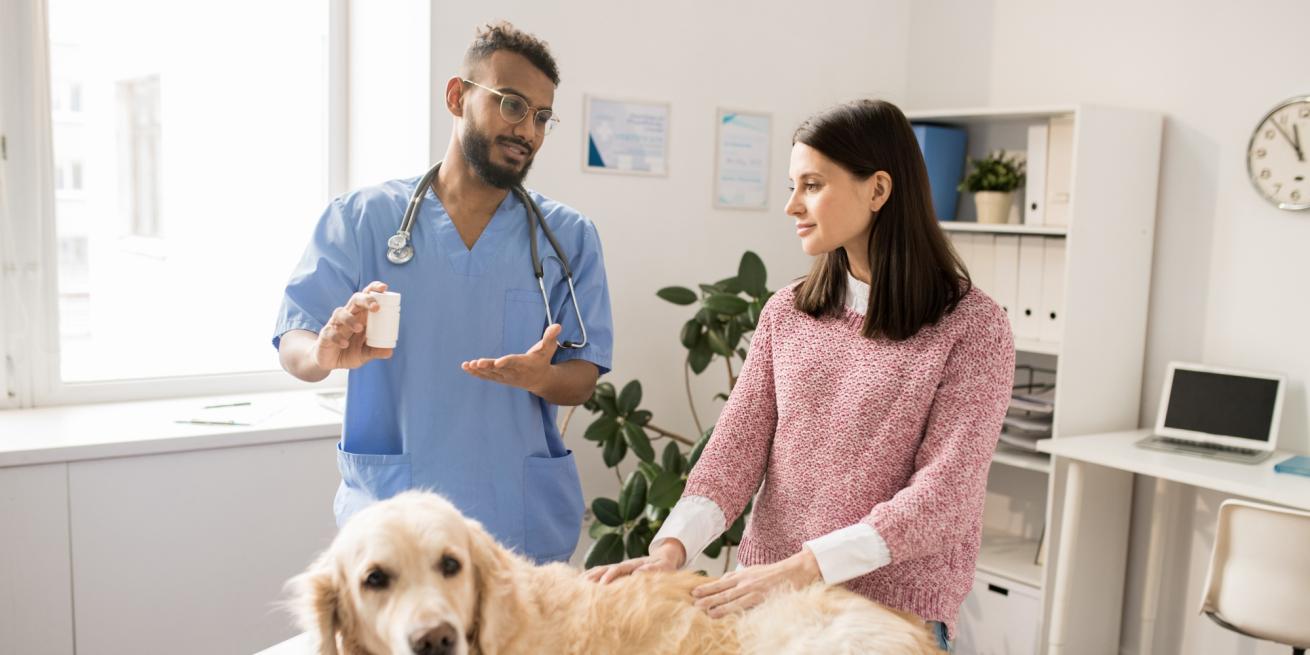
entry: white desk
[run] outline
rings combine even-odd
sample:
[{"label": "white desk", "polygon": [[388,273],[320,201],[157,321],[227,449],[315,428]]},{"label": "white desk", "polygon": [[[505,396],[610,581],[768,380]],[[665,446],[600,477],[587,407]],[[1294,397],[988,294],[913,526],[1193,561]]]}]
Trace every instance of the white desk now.
[{"label": "white desk", "polygon": [[1310,477],[1278,473],[1273,470],[1274,464],[1287,458],[1294,453],[1278,451],[1261,463],[1245,464],[1137,447],[1134,443],[1150,434],[1150,429],[1125,432],[1042,440],[1037,444],[1040,451],[1071,460],[1104,466],[1139,474],[1304,510],[1310,510]]},{"label": "white desk", "polygon": [[264,650],[258,652],[254,655],[310,655],[313,650],[313,644],[309,633],[302,633],[298,635]]},{"label": "white desk", "polygon": [[[1310,511],[1310,477],[1276,473],[1272,466],[1293,454],[1279,451],[1258,464],[1242,464],[1192,455],[1140,448],[1134,444],[1152,432],[1144,429],[1131,431],[1042,440],[1038,442],[1038,449],[1068,462],[1051,610],[1050,653],[1074,649],[1069,637],[1076,613],[1075,587],[1095,577],[1097,572],[1075,568],[1093,560],[1088,550],[1103,549],[1107,544],[1095,542],[1107,532],[1117,533],[1100,541],[1126,546],[1128,515],[1123,517],[1121,526],[1107,527],[1106,508],[1097,506],[1107,486],[1101,481],[1107,469],[1157,478],[1157,491],[1167,490],[1167,483],[1182,484]],[[1164,512],[1154,512],[1144,582],[1147,608],[1154,608],[1159,591],[1163,557]],[[1143,647],[1149,651],[1154,629],[1154,614],[1143,617]],[[1120,548],[1122,562],[1114,561],[1114,568],[1126,567],[1127,548]],[[1123,583],[1105,579],[1103,574],[1097,584],[1118,584],[1121,598]],[[1107,554],[1099,552],[1103,564]]]}]

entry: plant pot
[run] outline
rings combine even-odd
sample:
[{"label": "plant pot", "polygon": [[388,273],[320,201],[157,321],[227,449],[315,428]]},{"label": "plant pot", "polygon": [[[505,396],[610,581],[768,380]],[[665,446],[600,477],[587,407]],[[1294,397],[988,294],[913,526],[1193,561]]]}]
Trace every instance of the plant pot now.
[{"label": "plant pot", "polygon": [[1008,222],[1013,193],[1009,192],[989,191],[974,192],[977,217],[978,223],[993,224],[1004,224]]}]

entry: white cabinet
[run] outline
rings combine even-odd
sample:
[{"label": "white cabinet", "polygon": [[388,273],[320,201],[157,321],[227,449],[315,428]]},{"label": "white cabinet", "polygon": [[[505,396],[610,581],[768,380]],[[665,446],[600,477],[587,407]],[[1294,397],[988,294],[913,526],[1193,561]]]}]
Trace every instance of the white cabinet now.
[{"label": "white cabinet", "polygon": [[1037,655],[1041,610],[1041,594],[1038,589],[978,571],[975,576],[974,585],[961,610],[954,646],[954,655]]},{"label": "white cabinet", "polygon": [[[1052,108],[909,111],[909,120],[965,127],[970,157],[978,158],[997,150],[1027,152],[1030,127],[1049,126],[1044,185],[1047,202],[1044,224],[983,225],[971,221],[973,201],[961,198],[959,220],[941,223],[979,287],[1005,309],[1014,331],[1018,364],[1034,368],[1054,386],[1053,439],[1137,428],[1141,388],[1163,120],[1157,112],[1082,105]],[[1107,476],[1083,482],[1093,505],[1083,509],[1084,537],[1095,539],[1094,562],[1080,562],[1080,568],[1102,571],[1095,581],[1065,581],[1077,586],[1063,615],[1079,617],[1054,640],[1049,632],[1067,465],[1041,454],[1004,446],[997,449],[989,479],[978,573],[1020,582],[1022,602],[1012,587],[1004,603],[974,591],[969,625],[981,639],[1007,633],[1012,616],[1029,616],[1036,598],[1037,643],[1025,650],[981,650],[960,652],[1117,652],[1128,526],[1123,518],[1131,514],[1131,477]],[[1040,565],[1033,562],[1043,533],[1047,557]]]}]

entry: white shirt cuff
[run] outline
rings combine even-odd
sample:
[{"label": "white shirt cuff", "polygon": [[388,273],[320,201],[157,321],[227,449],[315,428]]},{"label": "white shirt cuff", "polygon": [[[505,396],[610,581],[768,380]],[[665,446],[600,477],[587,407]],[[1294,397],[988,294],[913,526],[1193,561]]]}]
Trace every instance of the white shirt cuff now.
[{"label": "white shirt cuff", "polygon": [[814,554],[824,580],[829,585],[839,584],[866,574],[890,563],[891,557],[888,546],[876,529],[866,523],[857,523],[806,542],[804,546]]},{"label": "white shirt cuff", "polygon": [[683,568],[688,568],[697,556],[726,530],[726,521],[723,511],[714,501],[702,496],[687,496],[680,499],[672,510],[651,542],[649,548],[652,552],[665,539],[677,539],[683,546],[686,552]]}]

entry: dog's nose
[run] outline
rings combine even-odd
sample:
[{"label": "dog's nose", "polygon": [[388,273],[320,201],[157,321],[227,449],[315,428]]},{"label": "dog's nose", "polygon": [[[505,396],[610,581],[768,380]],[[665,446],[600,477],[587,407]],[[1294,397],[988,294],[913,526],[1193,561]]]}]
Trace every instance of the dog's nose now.
[{"label": "dog's nose", "polygon": [[411,647],[414,655],[450,655],[455,652],[458,634],[454,626],[447,622],[423,632],[411,640]]}]

